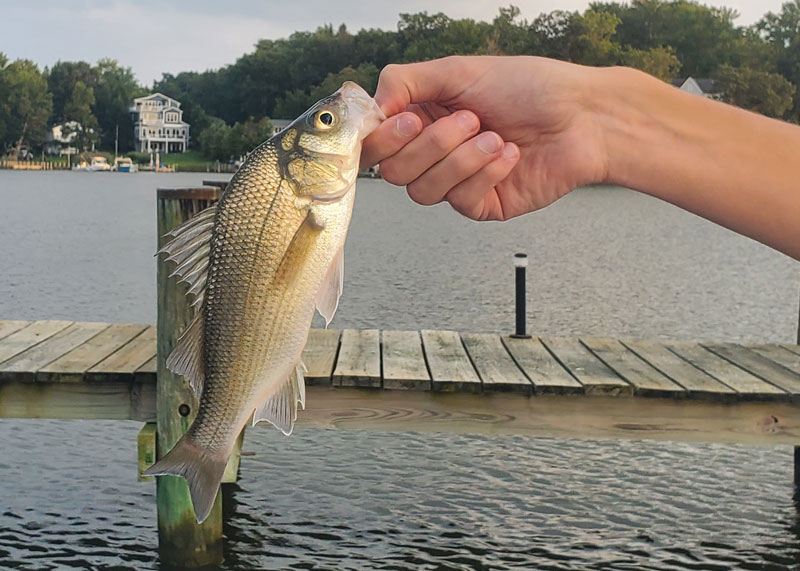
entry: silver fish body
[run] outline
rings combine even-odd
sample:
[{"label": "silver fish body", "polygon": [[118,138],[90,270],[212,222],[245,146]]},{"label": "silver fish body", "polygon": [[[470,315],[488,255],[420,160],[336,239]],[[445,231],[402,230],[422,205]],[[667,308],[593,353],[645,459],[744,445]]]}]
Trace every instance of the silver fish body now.
[{"label": "silver fish body", "polygon": [[301,356],[315,308],[330,322],[339,300],[343,277],[343,248],[352,211],[361,141],[385,118],[375,103],[358,85],[347,82],[337,92],[314,105],[287,128],[254,150],[232,179],[217,204],[177,229],[163,251],[178,264],[175,273],[188,283],[200,309],[166,362],[170,369],[185,376],[200,397],[199,411],[190,429],[167,455],[144,473],[148,475],[178,475],[187,478],[198,522],[207,518],[236,438],[247,422],[269,421],[288,435],[291,431],[298,406],[305,403]]}]

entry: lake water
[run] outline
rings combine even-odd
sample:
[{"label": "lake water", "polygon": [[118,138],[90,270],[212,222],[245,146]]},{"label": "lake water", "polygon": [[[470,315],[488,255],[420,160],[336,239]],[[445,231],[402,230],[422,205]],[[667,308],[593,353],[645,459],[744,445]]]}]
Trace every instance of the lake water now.
[{"label": "lake water", "polygon": [[[792,449],[631,441],[602,441],[299,429],[288,439],[266,426],[248,432],[245,448],[256,456],[243,458],[240,483],[226,487],[226,569],[796,569],[800,564],[800,522],[792,494]],[[508,332],[513,328],[513,252],[529,253],[529,330],[541,335],[583,335],[775,342],[794,342],[797,329],[800,263],[661,202],[618,188],[581,189],[546,210],[503,224],[469,222],[443,206],[425,209],[410,202],[402,191],[379,181],[361,181],[346,253],[345,292],[332,327],[445,328],[467,331]],[[193,186],[214,175],[0,172],[0,319],[66,319],[153,323],[155,319],[155,187]],[[136,482],[135,438],[138,422],[1,420],[0,433],[0,569],[158,569],[154,485]]]}]

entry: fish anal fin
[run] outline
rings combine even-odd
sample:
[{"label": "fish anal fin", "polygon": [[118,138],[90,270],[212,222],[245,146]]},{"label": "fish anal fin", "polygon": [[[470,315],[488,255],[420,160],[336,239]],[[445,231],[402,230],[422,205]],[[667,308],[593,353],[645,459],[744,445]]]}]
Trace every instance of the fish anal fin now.
[{"label": "fish anal fin", "polygon": [[343,289],[344,267],[344,255],[342,246],[336,254],[324,278],[315,300],[315,304],[318,311],[323,317],[328,327],[335,314]]},{"label": "fish anal fin", "polygon": [[297,417],[298,402],[305,409],[305,387],[303,373],[306,369],[302,363],[298,363],[288,379],[284,381],[278,391],[272,395],[260,406],[253,412],[253,425],[262,421],[269,422],[286,435],[290,435]]},{"label": "fish anal fin", "polygon": [[204,334],[203,313],[201,308],[180,336],[176,345],[166,361],[167,368],[177,374],[183,376],[187,380],[195,395],[199,399],[201,395],[204,382],[203,339]]}]

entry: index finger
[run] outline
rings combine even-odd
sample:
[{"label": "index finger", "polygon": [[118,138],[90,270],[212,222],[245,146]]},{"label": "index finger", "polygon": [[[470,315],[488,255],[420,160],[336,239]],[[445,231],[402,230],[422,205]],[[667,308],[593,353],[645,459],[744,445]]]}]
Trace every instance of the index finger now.
[{"label": "index finger", "polygon": [[438,102],[443,104],[453,99],[463,91],[465,79],[463,58],[453,56],[442,59],[410,64],[389,64],[381,72],[375,96],[375,100],[388,117],[405,110],[412,103]]}]

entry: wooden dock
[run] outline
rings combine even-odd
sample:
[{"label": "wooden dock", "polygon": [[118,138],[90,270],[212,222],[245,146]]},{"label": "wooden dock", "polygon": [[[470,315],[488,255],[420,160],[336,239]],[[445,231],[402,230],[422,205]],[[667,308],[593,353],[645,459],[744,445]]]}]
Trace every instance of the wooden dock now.
[{"label": "wooden dock", "polygon": [[[797,444],[800,437],[800,346],[717,344],[633,340],[558,338],[513,339],[505,336],[444,331],[312,330],[304,353],[309,389],[307,410],[300,413],[300,425],[398,430],[431,430],[601,438],[618,437],[704,441]],[[154,422],[156,417],[156,328],[150,325],[55,321],[0,321],[0,417],[33,418],[99,418]]]}]

